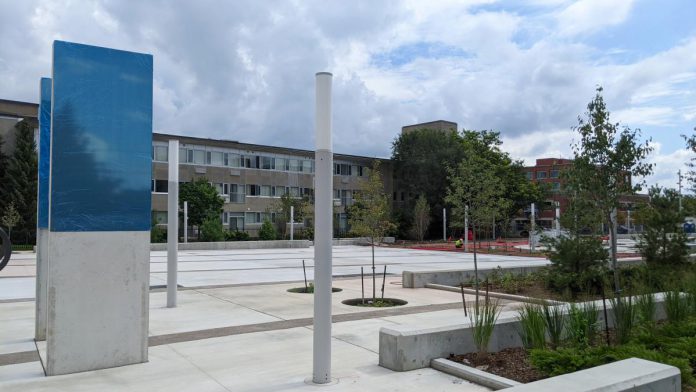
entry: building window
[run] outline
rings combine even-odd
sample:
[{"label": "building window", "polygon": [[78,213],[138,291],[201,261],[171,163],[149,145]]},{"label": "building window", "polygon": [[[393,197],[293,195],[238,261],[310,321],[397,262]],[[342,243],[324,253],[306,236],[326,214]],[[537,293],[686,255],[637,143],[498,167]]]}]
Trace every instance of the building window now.
[{"label": "building window", "polygon": [[168,160],[168,147],[166,146],[153,146],[153,159],[154,161],[163,162],[167,162]]},{"label": "building window", "polygon": [[260,188],[260,195],[265,197],[269,197],[272,196],[271,193],[271,186],[267,185],[262,185]]},{"label": "building window", "polygon": [[295,159],[289,159],[289,171],[294,172],[299,172],[302,170],[301,165],[301,160]]},{"label": "building window", "polygon": [[537,179],[546,179],[547,177],[547,172],[545,171],[537,171],[536,173]]},{"label": "building window", "polygon": [[260,194],[260,185],[248,184],[246,186],[246,195],[249,196],[259,196]]},{"label": "building window", "polygon": [[291,197],[296,197],[294,198],[300,197],[300,188],[298,187],[289,187],[288,189]]},{"label": "building window", "polygon": [[218,194],[222,195],[225,194],[224,189],[224,187],[222,183],[213,183],[214,188],[217,190]]},{"label": "building window", "polygon": [[214,152],[209,152],[210,157],[210,161],[209,164],[215,166],[223,166],[224,164],[223,152],[218,152],[212,151]]},{"label": "building window", "polygon": [[206,163],[206,152],[203,150],[192,150],[192,155],[193,155],[191,160],[194,164],[198,164],[202,165]]},{"label": "building window", "polygon": [[312,171],[312,162],[309,160],[303,160],[302,163],[302,172],[309,173],[313,172]]},{"label": "building window", "polygon": [[151,188],[152,192],[157,193],[167,193],[168,191],[168,181],[166,180],[152,180],[152,186]]},{"label": "building window", "polygon": [[229,184],[229,190],[230,202],[233,203],[244,203],[245,201],[245,195],[243,190],[243,186],[236,184]]},{"label": "building window", "polygon": [[532,180],[533,179],[533,175],[534,173],[530,171],[531,172],[526,172],[526,177],[528,180]]},{"label": "building window", "polygon": [[186,163],[188,162],[187,149],[183,148],[179,148],[179,163]]},{"label": "building window", "polygon": [[234,167],[240,167],[241,165],[241,157],[239,154],[227,153],[229,154],[225,154],[225,163],[224,161],[225,166]]},{"label": "building window", "polygon": [[553,182],[552,185],[552,191],[557,192],[559,192],[561,188],[560,183],[558,182]]},{"label": "building window", "polygon": [[259,158],[261,158],[261,169],[269,170],[274,169],[273,158],[264,156]]},{"label": "building window", "polygon": [[258,212],[246,212],[244,216],[245,223],[252,224],[261,223],[261,214]]},{"label": "building window", "polygon": [[230,212],[228,215],[229,229],[233,231],[240,231],[244,230],[244,221],[245,223],[244,213],[238,213]]},{"label": "building window", "polygon": [[551,170],[550,173],[550,178],[555,179],[559,178],[559,170]]}]

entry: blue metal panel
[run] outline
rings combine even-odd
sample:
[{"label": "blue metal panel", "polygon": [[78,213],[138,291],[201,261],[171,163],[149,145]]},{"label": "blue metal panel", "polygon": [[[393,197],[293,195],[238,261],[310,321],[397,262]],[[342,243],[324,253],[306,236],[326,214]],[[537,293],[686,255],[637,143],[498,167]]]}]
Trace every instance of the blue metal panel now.
[{"label": "blue metal panel", "polygon": [[53,85],[50,231],[150,231],[151,193],[152,105],[153,59],[149,55],[54,40],[53,55]]},{"label": "blue metal panel", "polygon": [[38,176],[38,201],[37,199],[38,213],[37,226],[40,228],[48,228],[48,220],[49,204],[48,195],[50,171],[50,132],[51,110],[51,78],[41,78],[40,83],[39,127],[39,153]]}]

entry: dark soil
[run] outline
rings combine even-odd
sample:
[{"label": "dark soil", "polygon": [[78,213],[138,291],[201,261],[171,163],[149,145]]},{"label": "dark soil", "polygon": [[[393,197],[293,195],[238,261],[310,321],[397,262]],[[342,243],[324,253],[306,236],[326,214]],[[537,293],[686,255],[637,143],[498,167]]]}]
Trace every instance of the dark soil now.
[{"label": "dark soil", "polygon": [[342,304],[353,306],[366,307],[378,307],[376,308],[389,307],[402,306],[407,304],[408,302],[400,299],[392,298],[377,299],[374,303],[371,298],[356,298],[342,301]]},{"label": "dark soil", "polygon": [[448,359],[469,366],[474,367],[480,370],[523,383],[529,383],[546,377],[534,368],[529,361],[529,356],[526,350],[522,348],[509,348],[495,353],[490,353],[482,356],[477,353],[471,353],[460,355],[450,354]]}]

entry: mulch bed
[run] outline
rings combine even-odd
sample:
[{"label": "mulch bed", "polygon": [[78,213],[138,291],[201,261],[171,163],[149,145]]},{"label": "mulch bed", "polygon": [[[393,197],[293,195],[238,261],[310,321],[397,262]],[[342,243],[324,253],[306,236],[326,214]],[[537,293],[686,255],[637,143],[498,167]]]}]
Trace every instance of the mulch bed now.
[{"label": "mulch bed", "polygon": [[474,367],[480,370],[523,383],[529,383],[546,377],[534,368],[532,366],[529,360],[529,356],[526,350],[522,348],[510,348],[494,353],[490,353],[482,357],[477,353],[471,353],[460,355],[450,354],[448,359],[469,366]]}]

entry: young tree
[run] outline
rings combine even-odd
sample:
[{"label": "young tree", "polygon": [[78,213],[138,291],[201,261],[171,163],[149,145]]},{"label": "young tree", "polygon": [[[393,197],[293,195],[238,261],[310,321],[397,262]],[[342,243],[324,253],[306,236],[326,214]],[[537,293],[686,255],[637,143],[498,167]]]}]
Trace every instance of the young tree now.
[{"label": "young tree", "polygon": [[349,219],[350,231],[356,235],[366,237],[372,249],[373,293],[373,304],[376,300],[376,278],[374,249],[376,244],[380,243],[386,235],[386,234],[395,229],[395,225],[390,221],[390,209],[389,200],[384,191],[383,183],[379,169],[379,161],[375,160],[371,169],[367,180],[362,182],[360,189],[354,196],[354,203],[349,209]]},{"label": "young tree", "polygon": [[0,199],[5,203],[13,203],[21,218],[15,229],[15,238],[21,238],[22,243],[29,244],[34,243],[36,228],[36,208],[38,164],[37,156],[32,127],[27,121],[20,121],[15,127],[15,150],[7,165],[2,183]]},{"label": "young tree", "polygon": [[11,237],[12,228],[18,225],[21,221],[21,217],[19,213],[15,207],[13,202],[10,202],[7,206],[3,215],[1,219],[1,223],[8,228],[8,237],[12,238]]},{"label": "young tree", "polygon": [[224,241],[225,237],[225,233],[222,226],[219,216],[215,215],[210,215],[204,219],[201,228],[200,240],[206,242],[217,242]]},{"label": "young tree", "polygon": [[259,238],[262,240],[275,240],[276,238],[276,231],[273,225],[268,219],[264,220],[261,227],[259,231]]},{"label": "young tree", "polygon": [[679,211],[679,193],[673,189],[666,189],[655,186],[649,189],[650,202],[638,212],[639,218],[644,224],[644,230],[639,248],[648,265],[654,265],[677,264],[685,262],[688,254],[687,239],[683,229],[683,213]]},{"label": "young tree", "polygon": [[421,194],[416,202],[413,215],[414,215],[414,220],[413,225],[416,236],[419,241],[423,241],[425,234],[427,231],[430,221],[430,207],[427,200],[423,194]]},{"label": "young tree", "polygon": [[192,182],[181,184],[179,190],[179,199],[180,207],[183,208],[184,201],[188,201],[188,223],[192,226],[200,226],[208,217],[216,217],[219,224],[219,216],[222,212],[224,201],[219,195],[217,190],[210,184],[206,178],[200,178]]},{"label": "young tree", "polygon": [[468,206],[468,220],[473,229],[475,282],[476,296],[476,304],[478,308],[478,297],[479,285],[476,243],[478,230],[492,223],[492,218],[494,219],[509,208],[511,201],[505,198],[504,188],[501,178],[495,174],[495,165],[479,154],[469,153],[460,163],[455,170],[450,170],[449,180],[450,184],[445,201],[452,206],[452,224],[459,227],[464,227],[465,213],[465,207]]},{"label": "young tree", "polygon": [[[633,179],[645,177],[652,172],[652,165],[644,161],[653,148],[649,144],[649,140],[643,143],[639,139],[641,134],[639,129],[634,130],[611,121],[602,94],[602,88],[598,87],[594,99],[588,104],[585,118],[578,117],[579,125],[574,128],[580,139],[572,145],[574,153],[574,161],[568,177],[570,181],[569,186],[600,213],[611,234],[615,232],[615,223],[612,217],[613,211],[617,210],[622,196],[633,194],[642,188],[643,181],[632,182]],[[620,290],[616,251],[616,237],[611,235],[611,260],[614,273],[614,284],[617,297]]]},{"label": "young tree", "polygon": [[301,198],[292,197],[289,193],[284,193],[274,204],[272,209],[276,212],[276,222],[278,234],[282,238],[286,238],[287,234],[287,223],[290,222],[291,213],[291,207],[294,207],[294,218],[295,222],[303,222],[306,216],[308,210],[308,206],[310,202],[309,198],[305,196]]}]

